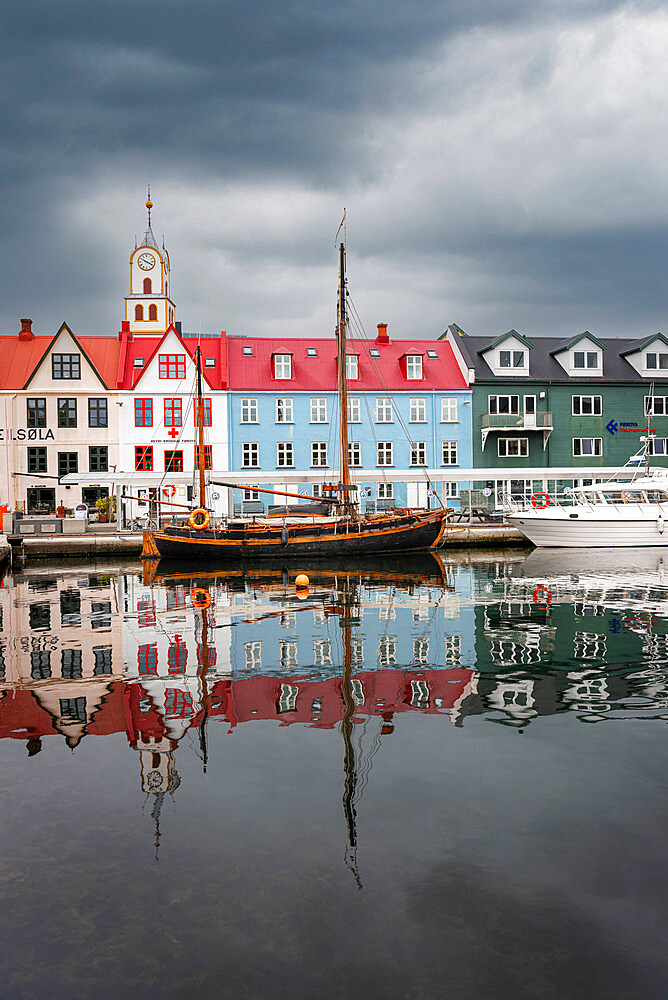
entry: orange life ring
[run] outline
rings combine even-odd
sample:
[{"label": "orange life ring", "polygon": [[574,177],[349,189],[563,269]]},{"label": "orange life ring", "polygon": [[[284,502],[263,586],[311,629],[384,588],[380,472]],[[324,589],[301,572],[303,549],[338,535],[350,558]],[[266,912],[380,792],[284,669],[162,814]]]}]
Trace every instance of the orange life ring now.
[{"label": "orange life ring", "polygon": [[169,496],[173,497],[176,493],[176,489],[175,485],[171,484],[166,484],[163,488],[163,493],[165,496]]},{"label": "orange life ring", "polygon": [[193,607],[196,610],[206,610],[211,604],[211,597],[209,591],[205,588],[200,588],[192,589],[190,596]]},{"label": "orange life ring", "polygon": [[551,503],[551,496],[546,492],[540,491],[532,495],[531,502],[532,506],[537,509],[546,509]]},{"label": "orange life ring", "polygon": [[543,585],[538,585],[533,591],[533,602],[537,602],[540,601],[546,604],[550,604],[552,600],[552,594],[551,590]]},{"label": "orange life ring", "polygon": [[[189,520],[190,525],[193,530],[204,530],[209,526],[210,520],[209,512],[204,508],[197,508],[191,513]],[[202,518],[201,524],[197,519],[200,514]]]}]

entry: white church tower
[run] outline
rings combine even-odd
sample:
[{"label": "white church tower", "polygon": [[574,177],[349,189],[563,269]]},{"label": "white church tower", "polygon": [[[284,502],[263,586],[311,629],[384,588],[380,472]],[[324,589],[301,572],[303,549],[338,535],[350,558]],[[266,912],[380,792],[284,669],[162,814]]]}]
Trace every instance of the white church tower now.
[{"label": "white church tower", "polygon": [[170,325],[174,324],[175,306],[170,297],[170,271],[169,256],[164,244],[160,248],[153,233],[151,225],[151,210],[153,206],[149,187],[146,205],[148,212],[147,229],[141,242],[136,246],[130,257],[130,294],[125,297],[125,319],[129,324],[130,331],[135,335],[146,334],[164,334]]}]

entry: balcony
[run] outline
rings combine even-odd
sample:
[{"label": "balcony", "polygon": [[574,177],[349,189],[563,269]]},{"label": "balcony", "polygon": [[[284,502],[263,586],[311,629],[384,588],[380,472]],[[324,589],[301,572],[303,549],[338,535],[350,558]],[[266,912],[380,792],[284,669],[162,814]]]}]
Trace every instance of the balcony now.
[{"label": "balcony", "polygon": [[519,413],[488,413],[482,414],[482,447],[484,451],[487,438],[490,432],[496,431],[509,432],[521,432],[538,431],[543,433],[543,449],[545,450],[546,445],[553,428],[552,412],[548,411],[542,411],[533,414]]}]

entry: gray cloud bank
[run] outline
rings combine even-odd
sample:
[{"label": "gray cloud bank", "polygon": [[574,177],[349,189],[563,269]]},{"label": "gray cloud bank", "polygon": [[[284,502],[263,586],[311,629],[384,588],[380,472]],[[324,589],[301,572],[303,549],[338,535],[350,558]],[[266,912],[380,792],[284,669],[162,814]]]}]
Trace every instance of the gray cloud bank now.
[{"label": "gray cloud bank", "polygon": [[53,332],[64,318],[80,333],[118,330],[133,235],[143,231],[145,184],[153,186],[155,232],[164,233],[172,257],[174,298],[185,328],[260,334],[323,335],[333,328],[336,259],[332,245],[344,204],[348,208],[349,264],[353,296],[368,329],[385,320],[396,336],[436,336],[453,320],[472,333],[492,333],[515,327],[530,335],[565,335],[588,328],[603,335],[639,335],[666,327],[664,280],[666,229],[665,189],[668,16],[660,5],[593,2],[410,2],[304,3],[125,2],[101,5],[64,3],[5,4],[2,29],[2,85],[0,331],[13,332],[20,316],[31,315],[39,332]]}]

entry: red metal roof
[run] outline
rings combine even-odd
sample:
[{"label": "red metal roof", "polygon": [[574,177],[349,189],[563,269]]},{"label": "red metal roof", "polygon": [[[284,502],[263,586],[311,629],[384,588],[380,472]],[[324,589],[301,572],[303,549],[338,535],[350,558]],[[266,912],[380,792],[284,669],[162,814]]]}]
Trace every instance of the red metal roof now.
[{"label": "red metal roof", "polygon": [[[218,338],[204,338],[198,341],[198,337],[183,337],[172,329],[162,336],[134,336],[123,333],[121,339],[117,385],[119,389],[133,389],[141,378],[166,337],[171,333],[178,337],[193,361],[195,357],[198,342],[201,348],[203,361],[202,375],[205,382],[213,390],[221,390],[226,388],[227,374],[227,359],[225,347],[226,335],[223,330]],[[215,367],[206,369],[206,360],[209,356],[215,358]],[[145,359],[142,367],[134,368],[135,358]]]},{"label": "red metal roof", "polygon": [[[12,337],[2,337],[0,344],[2,351],[2,363],[0,367],[0,389],[14,391],[22,389],[49,348],[54,338],[53,336],[36,336],[29,340],[20,340],[17,335]],[[81,336],[75,334],[77,340],[107,387],[113,391],[116,385],[120,345],[117,337]]]},{"label": "red metal roof", "polygon": [[[337,391],[336,343],[334,339],[284,339],[241,337],[227,337],[227,352],[229,376],[228,389],[235,390],[276,391]],[[397,390],[416,391],[468,388],[449,344],[442,341],[409,341],[405,340],[382,342],[350,339],[347,346],[347,353],[359,355],[359,379],[347,382],[350,393],[357,388],[361,391]],[[401,369],[400,358],[411,353],[423,355],[423,380],[407,380]],[[272,356],[276,353],[288,353],[292,355],[292,379],[274,379]],[[251,345],[253,349],[252,357],[243,355],[242,349]],[[307,357],[307,348],[316,348],[318,357]],[[427,350],[436,351],[439,357],[434,359],[427,356]],[[378,350],[379,357],[370,357],[369,349]]]}]

